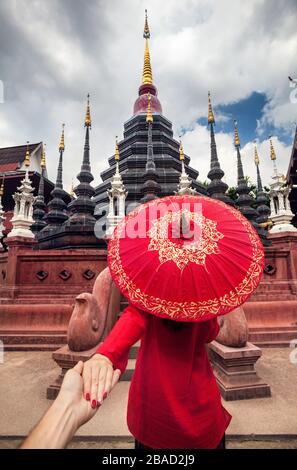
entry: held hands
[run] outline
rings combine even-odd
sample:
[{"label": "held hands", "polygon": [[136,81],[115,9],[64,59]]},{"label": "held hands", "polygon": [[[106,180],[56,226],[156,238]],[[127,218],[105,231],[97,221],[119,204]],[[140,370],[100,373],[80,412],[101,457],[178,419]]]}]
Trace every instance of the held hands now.
[{"label": "held hands", "polygon": [[118,369],[114,370],[111,361],[106,356],[99,354],[95,354],[92,358],[84,363],[83,373],[84,391],[84,395],[86,402],[90,402],[89,407],[94,410],[98,408],[102,405],[103,401],[118,381],[122,372]]}]

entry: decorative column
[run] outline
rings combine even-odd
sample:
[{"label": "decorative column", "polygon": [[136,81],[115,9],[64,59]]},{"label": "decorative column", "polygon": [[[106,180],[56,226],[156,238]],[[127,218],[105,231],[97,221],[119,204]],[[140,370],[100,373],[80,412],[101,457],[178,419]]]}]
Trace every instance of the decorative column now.
[{"label": "decorative column", "polygon": [[214,130],[215,120],[210,97],[210,92],[208,92],[208,122],[210,129],[210,143],[211,155],[210,170],[207,176],[211,181],[208,187],[207,186],[207,191],[210,197],[220,200],[234,207],[234,201],[225,194],[228,189],[228,185],[221,179],[224,177],[225,172],[221,169],[217,153],[217,148],[215,138],[215,134]]},{"label": "decorative column", "polygon": [[34,221],[32,216],[33,214],[33,205],[35,198],[32,194],[34,190],[31,185],[31,181],[29,178],[29,169],[30,163],[29,142],[27,142],[27,147],[25,161],[24,163],[26,168],[25,177],[21,182],[21,186],[17,189],[19,190],[12,196],[15,202],[14,213],[13,217],[11,221],[13,227],[7,236],[9,238],[13,237],[34,238],[34,234],[30,229]]},{"label": "decorative column", "polygon": [[31,228],[33,233],[37,233],[41,230],[47,225],[45,220],[46,210],[46,205],[44,201],[44,175],[46,167],[46,163],[45,144],[43,144],[42,152],[41,165],[41,174],[39,183],[38,194],[35,201],[33,208],[33,216],[34,222]]},{"label": "decorative column", "polygon": [[195,189],[191,188],[191,183],[192,183],[187,174],[185,170],[184,160],[185,158],[182,142],[180,140],[180,147],[179,152],[182,169],[179,184],[177,190],[178,188],[177,194],[182,195],[194,195],[198,193]]},{"label": "decorative column", "polygon": [[144,203],[157,198],[159,194],[161,189],[158,180],[158,175],[154,159],[152,133],[153,117],[151,109],[151,95],[152,94],[148,93],[148,103],[147,108],[146,121],[148,128],[148,135],[147,156],[147,160],[143,180],[143,184],[141,189],[143,196],[140,202]]},{"label": "decorative column", "polygon": [[249,220],[259,234],[260,228],[258,222],[257,224],[257,219],[259,216],[258,212],[252,207],[253,199],[250,195],[250,190],[247,184],[246,179],[244,175],[240,149],[240,142],[238,130],[236,121],[234,121],[234,145],[236,149],[237,153],[237,168],[238,178],[236,192],[237,190],[238,197],[236,203],[241,213]]},{"label": "decorative column", "polygon": [[79,226],[83,225],[94,226],[96,221],[94,215],[95,204],[92,198],[95,191],[90,183],[94,180],[94,178],[91,172],[90,157],[89,132],[91,128],[91,119],[89,98],[89,94],[87,97],[87,107],[85,121],[85,126],[86,130],[85,139],[83,159],[80,173],[76,176],[80,183],[73,189],[77,197],[72,200],[68,205],[68,209],[70,212],[70,216],[66,224],[72,226],[76,225]]},{"label": "decorative column", "polygon": [[269,195],[270,199],[271,215],[271,221],[274,223],[269,233],[290,232],[296,232],[297,230],[292,224],[291,222],[294,216],[291,210],[289,198],[290,188],[287,183],[285,176],[279,173],[278,174],[276,163],[276,155],[271,137],[270,137],[270,157],[273,162],[274,169],[274,173],[272,177],[272,181],[270,184],[270,191]]},{"label": "decorative column", "polygon": [[128,193],[123,183],[119,170],[119,161],[120,157],[118,144],[116,139],[115,154],[116,170],[111,182],[111,189],[107,190],[108,195],[109,199],[109,212],[107,216],[107,227],[106,236],[109,237],[111,236],[115,228],[125,215],[125,201]]},{"label": "decorative column", "polygon": [[64,200],[67,194],[63,188],[63,182],[62,178],[63,174],[63,154],[65,149],[65,145],[64,130],[65,125],[63,123],[61,138],[59,146],[59,161],[57,173],[56,183],[54,188],[51,193],[52,198],[48,205],[48,212],[46,218],[47,225],[37,234],[42,236],[41,237],[61,227],[68,218],[67,211],[67,206]]},{"label": "decorative column", "polygon": [[0,252],[3,248],[2,239],[4,235],[5,228],[4,224],[5,220],[5,213],[3,209],[2,202],[2,198],[4,194],[4,176],[0,188]]}]

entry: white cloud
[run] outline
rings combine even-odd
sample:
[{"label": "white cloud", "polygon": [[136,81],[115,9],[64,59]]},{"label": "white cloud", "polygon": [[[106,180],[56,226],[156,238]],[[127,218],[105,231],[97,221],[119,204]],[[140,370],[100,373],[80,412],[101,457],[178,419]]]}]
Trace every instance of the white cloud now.
[{"label": "white cloud", "polygon": [[[107,160],[114,150],[114,135],[122,136],[123,124],[131,115],[141,77],[144,43],[142,38],[143,14],[148,2],[127,0],[75,2],[67,0],[2,0],[0,7],[7,20],[2,29],[3,38],[0,42],[0,64],[7,91],[5,104],[0,106],[0,138],[3,145],[18,144],[43,140],[47,142],[49,175],[55,179],[58,156],[57,150],[61,123],[66,122],[65,185],[67,189],[79,170],[83,154],[85,97],[90,91],[93,122],[91,138],[91,161],[96,185],[100,183],[99,173],[108,165]],[[185,151],[192,157],[192,165],[199,170],[201,180],[205,180],[209,166],[209,138],[207,129],[194,123],[207,113],[207,91],[211,89],[213,105],[234,103],[248,96],[254,91],[265,93],[269,100],[263,117],[258,124],[258,132],[264,142],[258,146],[263,162],[263,180],[271,173],[265,130],[267,122],[290,132],[296,116],[297,105],[289,102],[290,89],[287,75],[294,75],[297,39],[296,22],[297,17],[295,0],[250,0],[244,3],[231,0],[201,0],[167,1],[151,0],[148,7],[151,32],[150,45],[154,79],[165,116],[173,121],[176,137],[180,128],[192,129],[184,136]],[[234,184],[236,177],[236,157],[233,147],[233,136],[217,132],[218,151],[228,184]],[[291,150],[275,138],[280,169],[286,171]],[[248,144],[242,151],[246,174],[255,175],[252,150]],[[224,120],[226,116],[217,116],[217,121]]]}]

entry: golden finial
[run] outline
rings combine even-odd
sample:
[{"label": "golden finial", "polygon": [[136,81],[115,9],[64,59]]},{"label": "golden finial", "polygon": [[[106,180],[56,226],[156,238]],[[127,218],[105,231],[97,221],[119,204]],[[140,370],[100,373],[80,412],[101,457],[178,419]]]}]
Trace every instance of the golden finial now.
[{"label": "golden finial", "polygon": [[46,155],[45,151],[46,145],[45,142],[42,147],[41,162],[41,168],[44,169],[46,168]]},{"label": "golden finial", "polygon": [[234,143],[235,147],[240,147],[240,140],[237,126],[237,122],[235,119],[234,121]]},{"label": "golden finial", "polygon": [[87,107],[85,121],[85,127],[91,127],[91,122],[90,105],[90,99],[89,101],[90,96],[88,93],[87,98]]},{"label": "golden finial", "polygon": [[181,140],[180,141],[180,145],[179,149],[180,161],[183,161],[185,158],[183,147]]},{"label": "golden finial", "polygon": [[150,38],[150,32],[148,24],[147,9],[145,9],[145,21],[143,37],[147,39],[148,38]]},{"label": "golden finial", "polygon": [[146,122],[148,123],[152,123],[153,121],[153,116],[151,110],[151,95],[152,94],[148,93],[148,104],[147,109]]},{"label": "golden finial", "polygon": [[30,165],[30,158],[29,145],[29,141],[27,141],[27,146],[26,150],[25,159],[24,163],[26,167],[29,167]]},{"label": "golden finial", "polygon": [[115,160],[118,161],[119,161],[120,157],[118,143],[117,138],[118,140],[118,136],[116,136],[115,151]]},{"label": "golden finial", "polygon": [[210,96],[210,92],[208,92],[208,124],[212,124],[215,123],[215,120],[212,108],[211,100]]},{"label": "golden finial", "polygon": [[259,157],[257,149],[257,147],[255,144],[254,151],[254,161],[257,166],[259,165],[260,161],[259,162]]},{"label": "golden finial", "polygon": [[2,198],[4,194],[4,177],[3,177],[1,186],[0,187],[0,198]]},{"label": "golden finial", "polygon": [[275,161],[276,159],[276,155],[272,140],[272,136],[270,136],[270,157],[272,161]]},{"label": "golden finial", "polygon": [[153,82],[152,72],[150,60],[150,56],[148,42],[149,37],[150,39],[150,34],[147,17],[147,10],[145,10],[145,23],[143,37],[144,37],[146,41],[145,45],[144,62],[142,81],[142,84],[152,84]]},{"label": "golden finial", "polygon": [[60,142],[59,147],[59,151],[63,151],[65,150],[65,146],[64,131],[65,125],[63,122],[62,126],[62,130]]}]

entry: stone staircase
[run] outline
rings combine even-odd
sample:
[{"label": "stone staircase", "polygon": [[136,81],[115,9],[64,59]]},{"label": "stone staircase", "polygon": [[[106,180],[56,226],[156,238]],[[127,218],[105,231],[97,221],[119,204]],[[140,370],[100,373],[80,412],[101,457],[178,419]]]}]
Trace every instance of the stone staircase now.
[{"label": "stone staircase", "polygon": [[255,329],[251,328],[249,330],[249,341],[257,346],[261,348],[266,347],[273,347],[277,348],[288,347],[293,339],[297,341],[297,326],[289,327],[285,327],[279,326],[276,328],[267,328],[269,327]]}]

